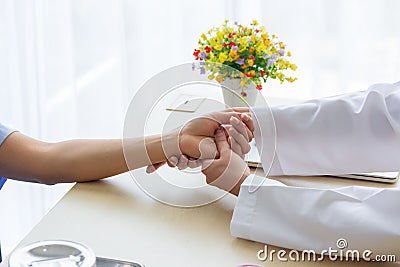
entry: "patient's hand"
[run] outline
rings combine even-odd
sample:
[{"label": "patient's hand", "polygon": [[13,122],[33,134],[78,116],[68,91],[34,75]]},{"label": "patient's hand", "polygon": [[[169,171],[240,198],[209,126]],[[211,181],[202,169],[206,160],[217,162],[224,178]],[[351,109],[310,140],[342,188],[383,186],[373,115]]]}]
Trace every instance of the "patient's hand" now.
[{"label": "patient's hand", "polygon": [[206,182],[209,184],[231,193],[235,195],[239,195],[240,185],[242,184],[246,177],[250,175],[250,169],[241,157],[230,149],[227,138],[222,129],[216,131],[215,139],[218,151],[219,151],[219,158],[210,160],[202,160],[202,171],[206,176]]},{"label": "patient's hand", "polygon": [[[254,123],[248,112],[248,108],[236,108],[218,112],[211,113],[194,119],[172,134],[172,139],[177,140],[176,148],[172,148],[166,151],[169,160],[168,164],[173,167],[177,165],[179,169],[183,169],[189,167],[193,168],[197,167],[201,164],[197,159],[208,159],[218,157],[219,153],[215,143],[214,136],[217,129],[223,124],[229,134],[229,141],[230,145],[235,152],[243,158],[245,154],[249,152],[251,146],[247,143],[253,139]],[[147,172],[149,173],[154,171],[166,163],[161,162],[147,167]],[[179,150],[178,154],[175,150]]]}]

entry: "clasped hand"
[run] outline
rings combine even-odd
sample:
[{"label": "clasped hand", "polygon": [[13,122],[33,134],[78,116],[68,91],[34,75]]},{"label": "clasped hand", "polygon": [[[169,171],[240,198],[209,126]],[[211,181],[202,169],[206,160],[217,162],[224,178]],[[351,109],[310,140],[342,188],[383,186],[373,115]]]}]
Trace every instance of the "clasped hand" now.
[{"label": "clasped hand", "polygon": [[244,178],[248,176],[250,172],[247,164],[243,161],[244,157],[250,150],[249,142],[253,139],[254,123],[248,108],[235,108],[219,112],[215,112],[192,120],[169,135],[169,140],[176,140],[176,144],[167,145],[168,149],[165,153],[167,160],[148,166],[147,171],[149,173],[153,172],[166,163],[172,167],[177,167],[181,170],[187,168],[194,168],[202,166],[202,171],[206,176],[207,183],[214,186],[237,195],[239,191],[240,185]]}]

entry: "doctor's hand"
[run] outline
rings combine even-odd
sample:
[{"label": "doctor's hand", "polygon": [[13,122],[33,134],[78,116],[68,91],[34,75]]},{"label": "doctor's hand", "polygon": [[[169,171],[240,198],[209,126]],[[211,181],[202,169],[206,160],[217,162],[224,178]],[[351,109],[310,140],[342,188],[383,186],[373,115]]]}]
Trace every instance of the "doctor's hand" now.
[{"label": "doctor's hand", "polygon": [[207,184],[209,184],[231,193],[237,196],[240,190],[240,187],[243,182],[250,174],[250,169],[241,157],[237,154],[231,150],[229,143],[224,130],[220,128],[216,131],[215,138],[216,143],[219,154],[219,158],[211,160],[202,160],[202,173],[206,176],[206,180]]},{"label": "doctor's hand", "polygon": [[[231,117],[228,125],[222,125],[228,134],[228,142],[232,150],[243,159],[250,150],[249,140],[252,140],[247,136],[249,136],[248,129],[243,121],[247,121],[252,120],[247,114],[240,114],[241,121],[235,117]],[[183,155],[177,156],[173,155],[175,156],[170,157],[167,162],[170,167],[178,167],[178,169],[195,168],[201,166],[201,159],[197,159]],[[217,156],[219,152],[213,144],[212,151],[217,151]]]},{"label": "doctor's hand", "polygon": [[[215,132],[222,124],[230,134],[229,142],[232,149],[243,158],[245,154],[250,151],[250,145],[247,143],[253,139],[254,123],[250,115],[248,108],[235,108],[219,112],[211,113],[194,119],[190,121],[181,128],[169,135],[168,139],[176,140],[177,143],[167,151],[168,162],[169,166],[173,167],[178,166],[179,169],[184,169],[188,167],[193,168],[200,166],[201,162],[197,159],[211,159],[219,156],[214,137]],[[153,172],[167,162],[163,161],[149,166],[146,171],[149,173]]]},{"label": "doctor's hand", "polygon": [[253,139],[254,123],[249,115],[241,112],[249,110],[246,108],[237,108],[235,109],[231,109],[220,112],[216,112],[208,114],[202,117],[196,118],[184,125],[181,129],[178,136],[179,142],[179,146],[183,155],[198,159],[211,159],[218,155],[214,139],[215,132],[221,125],[227,128],[234,138],[231,138],[232,143],[239,154],[247,153],[250,149],[249,142]]}]

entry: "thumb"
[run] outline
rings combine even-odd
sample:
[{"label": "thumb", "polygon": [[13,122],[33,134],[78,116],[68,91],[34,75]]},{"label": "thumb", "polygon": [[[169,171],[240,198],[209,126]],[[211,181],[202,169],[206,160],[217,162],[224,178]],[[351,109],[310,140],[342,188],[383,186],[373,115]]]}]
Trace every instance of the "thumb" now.
[{"label": "thumb", "polygon": [[215,161],[215,159],[205,159],[201,160],[201,171],[205,174],[207,173],[204,173],[208,171],[207,170]]}]

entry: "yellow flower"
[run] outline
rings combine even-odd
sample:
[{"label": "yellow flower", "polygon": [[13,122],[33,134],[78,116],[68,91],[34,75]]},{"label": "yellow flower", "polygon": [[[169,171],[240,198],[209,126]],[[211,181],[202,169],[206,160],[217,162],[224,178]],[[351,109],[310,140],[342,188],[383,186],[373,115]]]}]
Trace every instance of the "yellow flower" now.
[{"label": "yellow flower", "polygon": [[224,38],[224,32],[220,31],[218,31],[217,33],[217,37],[220,41],[221,40]]},{"label": "yellow flower", "polygon": [[224,52],[225,53],[220,53],[219,55],[219,59],[220,63],[224,63],[227,59],[228,57],[226,53]]},{"label": "yellow flower", "polygon": [[248,42],[248,38],[246,37],[241,37],[239,40],[239,44],[245,46],[247,46]]},{"label": "yellow flower", "polygon": [[222,45],[220,44],[218,44],[214,46],[214,49],[220,51],[222,49]]},{"label": "yellow flower", "polygon": [[236,30],[233,28],[229,27],[225,30],[225,34],[230,34],[228,33],[233,32]]},{"label": "yellow flower", "polygon": [[240,53],[246,50],[247,47],[242,45],[240,45],[238,49],[239,54]]},{"label": "yellow flower", "polygon": [[258,25],[258,21],[257,20],[253,20],[252,23],[255,27],[256,26]]},{"label": "yellow flower", "polygon": [[246,82],[243,78],[240,82],[240,86],[243,87],[247,86],[246,85]]},{"label": "yellow flower", "polygon": [[297,69],[297,65],[293,64],[290,64],[290,69],[294,71]]},{"label": "yellow flower", "polygon": [[213,80],[215,78],[214,74],[210,74],[208,77],[209,80]]},{"label": "yellow flower", "polygon": [[248,59],[250,60],[247,60],[247,62],[249,66],[253,66],[254,65],[254,61],[252,59]]},{"label": "yellow flower", "polygon": [[277,72],[276,74],[275,74],[277,78],[281,81],[281,84],[284,80],[284,74],[282,73]]},{"label": "yellow flower", "polygon": [[251,55],[254,51],[255,50],[254,47],[250,47],[248,51]]},{"label": "yellow flower", "polygon": [[264,40],[269,38],[269,37],[268,33],[262,33],[261,36],[262,40],[263,38]]},{"label": "yellow flower", "polygon": [[209,39],[211,40],[209,41],[211,46],[215,46],[219,44],[220,43],[217,38],[211,38],[213,39]]},{"label": "yellow flower", "polygon": [[229,54],[230,58],[232,58],[231,62],[232,61],[234,61],[239,58],[239,56],[237,52],[233,50],[230,50]]},{"label": "yellow flower", "polygon": [[293,82],[297,80],[297,78],[287,77],[289,78],[286,78],[287,81],[292,83]]},{"label": "yellow flower", "polygon": [[284,60],[281,58],[279,58],[276,62],[276,66],[280,69],[286,69],[290,67],[290,62],[286,60]]},{"label": "yellow flower", "polygon": [[289,57],[291,57],[291,52],[289,50],[287,53],[288,58]]},{"label": "yellow flower", "polygon": [[259,53],[265,50],[266,50],[266,46],[262,43],[261,42],[257,44],[257,48],[256,49],[258,53],[259,51]]},{"label": "yellow flower", "polygon": [[267,47],[269,47],[273,45],[272,41],[268,38],[266,39],[264,39],[264,45]]},{"label": "yellow flower", "polygon": [[203,33],[202,32],[201,37],[202,39],[207,40],[207,36]]}]

